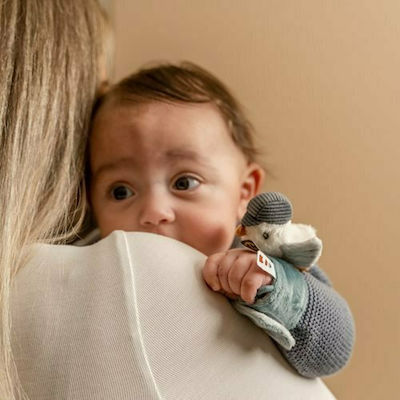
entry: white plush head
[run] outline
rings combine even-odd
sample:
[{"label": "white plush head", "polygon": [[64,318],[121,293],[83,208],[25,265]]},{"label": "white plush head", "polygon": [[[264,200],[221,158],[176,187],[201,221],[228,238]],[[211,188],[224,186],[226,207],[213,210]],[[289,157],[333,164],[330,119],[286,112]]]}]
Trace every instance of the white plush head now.
[{"label": "white plush head", "polygon": [[283,243],[284,233],[287,227],[291,222],[291,220],[285,224],[270,224],[266,222],[263,222],[257,225],[249,226],[245,226],[245,234],[241,237],[242,242],[246,245],[246,241],[250,241],[254,243],[256,247],[265,253],[274,256],[280,256],[281,254],[279,247]]}]

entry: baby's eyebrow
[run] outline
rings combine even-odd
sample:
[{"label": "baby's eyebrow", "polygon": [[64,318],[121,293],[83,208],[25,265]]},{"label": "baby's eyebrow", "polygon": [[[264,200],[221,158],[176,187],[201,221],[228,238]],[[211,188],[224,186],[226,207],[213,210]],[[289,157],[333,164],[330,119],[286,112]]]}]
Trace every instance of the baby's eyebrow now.
[{"label": "baby's eyebrow", "polygon": [[132,159],[128,157],[124,157],[108,163],[103,164],[98,168],[94,171],[93,176],[96,177],[105,173],[125,167],[129,167],[129,165],[132,165]]},{"label": "baby's eyebrow", "polygon": [[[167,163],[170,162],[174,163],[181,160],[187,160],[196,162],[211,170],[215,169],[209,164],[207,157],[204,156],[195,151],[188,149],[173,149],[167,151],[162,157]],[[103,164],[99,167],[93,172],[93,178],[95,179],[107,172],[111,172],[123,168],[131,168],[138,164],[130,157],[123,157],[108,163]]]},{"label": "baby's eyebrow", "polygon": [[165,157],[166,159],[177,160],[183,159],[192,160],[203,164],[207,164],[207,158],[195,151],[187,149],[174,149],[166,152]]},{"label": "baby's eyebrow", "polygon": [[167,151],[164,155],[164,159],[166,163],[170,163],[172,164],[179,163],[179,161],[186,161],[194,163],[199,165],[203,168],[207,169],[211,173],[217,171],[215,167],[208,157],[203,155],[196,151],[189,149],[172,149]]}]

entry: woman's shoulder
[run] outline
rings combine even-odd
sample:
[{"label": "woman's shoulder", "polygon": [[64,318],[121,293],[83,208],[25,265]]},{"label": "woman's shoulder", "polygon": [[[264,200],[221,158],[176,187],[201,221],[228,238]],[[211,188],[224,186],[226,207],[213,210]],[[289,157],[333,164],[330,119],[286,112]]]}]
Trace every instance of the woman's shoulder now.
[{"label": "woman's shoulder", "polygon": [[93,244],[99,241],[101,238],[100,230],[97,228],[95,228],[81,238],[78,239],[72,243],[75,246],[85,246]]}]

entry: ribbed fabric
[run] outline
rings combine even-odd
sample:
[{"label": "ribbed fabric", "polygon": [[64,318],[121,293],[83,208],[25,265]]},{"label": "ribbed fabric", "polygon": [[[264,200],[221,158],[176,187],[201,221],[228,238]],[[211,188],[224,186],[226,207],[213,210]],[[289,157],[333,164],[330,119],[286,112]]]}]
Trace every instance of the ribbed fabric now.
[{"label": "ribbed fabric", "polygon": [[308,289],[309,295],[307,307],[297,326],[290,331],[296,341],[295,347],[289,351],[281,350],[291,365],[303,376],[313,378],[332,374],[341,369],[348,361],[351,355],[355,337],[355,330],[352,315],[344,299],[330,287],[316,278],[325,275],[315,266],[312,271],[315,276],[309,273],[304,274]]},{"label": "ribbed fabric", "polygon": [[29,263],[19,270],[13,286],[11,307],[13,318],[13,349],[20,380],[30,400],[127,400],[136,399],[157,400],[161,399],[149,364],[140,329],[134,278],[124,239],[121,234],[115,234],[92,246],[83,247],[69,246],[35,245]]},{"label": "ribbed fabric", "polygon": [[28,263],[18,271],[13,286],[11,306],[13,320],[12,333],[14,355],[22,384],[31,400],[208,400],[212,399],[239,400],[281,399],[288,400],[333,400],[333,396],[320,380],[304,379],[286,366],[286,362],[265,333],[234,311],[224,296],[209,289],[204,282],[200,273],[206,257],[187,245],[155,234],[115,232],[94,245],[85,247],[36,245]]},{"label": "ribbed fabric", "polygon": [[245,226],[257,225],[262,222],[266,222],[272,224],[284,224],[291,220],[292,214],[292,206],[288,198],[279,192],[266,192],[258,195],[251,200],[247,206],[247,210],[241,222]]}]

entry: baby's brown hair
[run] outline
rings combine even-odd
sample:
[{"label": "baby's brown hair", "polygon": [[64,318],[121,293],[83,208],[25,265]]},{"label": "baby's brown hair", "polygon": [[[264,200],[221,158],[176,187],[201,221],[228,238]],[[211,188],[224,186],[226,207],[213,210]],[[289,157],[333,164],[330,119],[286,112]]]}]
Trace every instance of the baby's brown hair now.
[{"label": "baby's brown hair", "polygon": [[178,103],[214,103],[226,123],[229,131],[234,142],[243,153],[249,162],[255,161],[257,154],[253,140],[253,128],[243,111],[241,106],[222,82],[208,71],[191,62],[183,62],[179,64],[158,64],[154,66],[141,69],[137,72],[128,76],[110,88],[99,100],[94,112],[97,112],[101,106],[110,101],[114,101],[118,103],[132,103],[142,104],[147,102],[156,101]]}]

